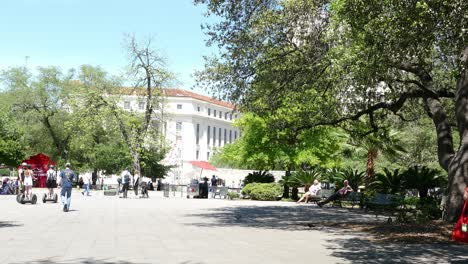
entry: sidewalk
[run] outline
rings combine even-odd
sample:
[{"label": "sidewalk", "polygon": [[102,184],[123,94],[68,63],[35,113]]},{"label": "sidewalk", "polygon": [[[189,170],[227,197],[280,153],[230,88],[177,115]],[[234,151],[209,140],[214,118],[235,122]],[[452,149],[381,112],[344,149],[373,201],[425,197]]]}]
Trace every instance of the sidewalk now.
[{"label": "sidewalk", "polygon": [[0,237],[0,263],[128,263],[175,263],[179,264],[260,263],[274,264],[297,263],[448,263],[468,261],[468,245],[442,244],[424,244],[374,243],[363,234],[345,230],[339,230],[319,227],[307,224],[319,221],[382,221],[374,216],[362,214],[360,210],[351,210],[336,208],[319,208],[314,205],[297,205],[293,203],[278,202],[234,201],[215,199],[197,199],[163,198],[161,192],[150,192],[150,199],[120,199],[116,197],[104,196],[93,190],[91,197],[83,196],[74,189],[70,212],[63,213],[59,204],[19,205],[13,196],[0,196],[0,207],[2,211],[0,226],[2,233]]}]

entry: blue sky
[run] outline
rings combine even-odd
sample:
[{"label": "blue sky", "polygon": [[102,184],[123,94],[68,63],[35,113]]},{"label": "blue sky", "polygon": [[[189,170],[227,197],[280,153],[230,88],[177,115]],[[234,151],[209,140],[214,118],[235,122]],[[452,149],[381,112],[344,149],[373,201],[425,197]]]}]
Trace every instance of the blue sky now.
[{"label": "blue sky", "polygon": [[59,66],[63,69],[75,68],[83,64],[99,65],[109,72],[117,74],[126,64],[126,55],[123,47],[124,33],[134,33],[138,40],[153,36],[154,47],[162,53],[167,59],[169,69],[177,76],[179,88],[190,89],[194,84],[194,80],[190,75],[197,69],[203,69],[203,60],[202,56],[211,54],[215,52],[214,48],[205,47],[205,37],[199,25],[209,20],[202,15],[205,11],[204,6],[194,6],[191,0],[3,0],[0,10],[0,25],[2,36],[0,43],[0,69],[27,64],[30,68],[52,65]]}]

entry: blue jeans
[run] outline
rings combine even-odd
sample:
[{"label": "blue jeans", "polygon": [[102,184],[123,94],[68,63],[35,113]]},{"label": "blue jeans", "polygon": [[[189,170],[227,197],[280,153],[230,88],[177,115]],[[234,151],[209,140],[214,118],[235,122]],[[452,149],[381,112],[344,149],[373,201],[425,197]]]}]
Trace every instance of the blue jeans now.
[{"label": "blue jeans", "polygon": [[88,196],[89,194],[90,188],[90,184],[84,184],[84,191]]},{"label": "blue jeans", "polygon": [[67,205],[67,208],[70,208],[71,197],[72,187],[62,187],[61,192],[61,198],[62,204]]}]

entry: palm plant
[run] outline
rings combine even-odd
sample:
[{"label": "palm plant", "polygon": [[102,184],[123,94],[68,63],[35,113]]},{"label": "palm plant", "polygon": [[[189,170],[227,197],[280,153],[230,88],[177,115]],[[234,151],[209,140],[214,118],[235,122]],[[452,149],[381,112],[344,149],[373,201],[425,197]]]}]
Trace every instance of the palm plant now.
[{"label": "palm plant", "polygon": [[342,188],[343,186],[343,182],[344,180],[348,180],[350,186],[356,191],[357,191],[359,186],[363,184],[364,184],[366,175],[364,171],[359,172],[358,170],[354,170],[351,168],[345,168],[338,173],[334,179],[334,182],[337,189]]},{"label": "palm plant", "polygon": [[305,186],[305,191],[312,185],[315,180],[319,180],[321,176],[321,172],[319,169],[313,168],[309,170],[301,170],[292,175],[292,182],[293,180],[295,186]]},{"label": "palm plant", "polygon": [[423,166],[411,166],[408,170],[404,172],[404,186],[409,189],[417,189],[419,194],[420,199],[422,200],[428,196],[428,191],[433,188],[446,186],[447,182],[447,178],[445,175],[441,174],[439,170],[434,169]]},{"label": "palm plant", "polygon": [[382,173],[377,173],[375,181],[371,182],[369,187],[381,193],[385,193],[394,194],[400,193],[404,188],[404,174],[399,172],[399,169],[395,169],[393,172],[386,168],[384,168]]},{"label": "palm plant", "polygon": [[322,172],[321,179],[322,182],[327,184],[328,186],[329,189],[329,184],[335,183],[337,177],[340,177],[341,180],[341,170],[338,168],[329,168],[331,169],[327,169]]}]

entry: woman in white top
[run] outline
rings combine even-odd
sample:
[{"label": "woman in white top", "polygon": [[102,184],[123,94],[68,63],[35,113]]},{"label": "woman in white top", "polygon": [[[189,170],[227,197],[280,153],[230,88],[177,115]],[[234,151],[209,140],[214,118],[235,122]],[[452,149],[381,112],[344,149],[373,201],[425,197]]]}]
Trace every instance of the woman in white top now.
[{"label": "woman in white top", "polygon": [[318,180],[314,180],[314,181],[313,185],[310,186],[308,192],[307,192],[302,196],[300,200],[297,201],[297,203],[299,203],[303,201],[305,198],[305,203],[307,203],[309,199],[313,197],[317,197],[318,196],[321,189],[320,184]]},{"label": "woman in white top", "polygon": [[25,195],[27,199],[30,199],[32,194],[33,178],[33,174],[32,170],[28,169],[25,169],[24,172],[24,181],[25,191]]}]

